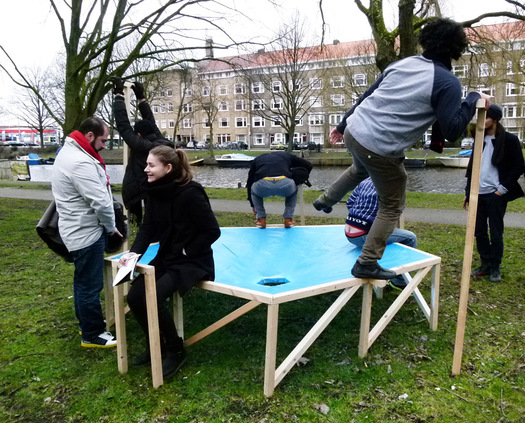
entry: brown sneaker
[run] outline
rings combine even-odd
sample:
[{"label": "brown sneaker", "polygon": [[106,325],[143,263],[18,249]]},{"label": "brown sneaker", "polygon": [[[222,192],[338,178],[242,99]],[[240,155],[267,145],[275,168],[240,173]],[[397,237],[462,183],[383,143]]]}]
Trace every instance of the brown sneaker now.
[{"label": "brown sneaker", "polygon": [[256,226],[262,229],[266,228],[266,218],[260,218],[255,222],[255,226]]},{"label": "brown sneaker", "polygon": [[292,228],[295,224],[293,218],[285,218],[284,221],[284,227],[287,228]]}]

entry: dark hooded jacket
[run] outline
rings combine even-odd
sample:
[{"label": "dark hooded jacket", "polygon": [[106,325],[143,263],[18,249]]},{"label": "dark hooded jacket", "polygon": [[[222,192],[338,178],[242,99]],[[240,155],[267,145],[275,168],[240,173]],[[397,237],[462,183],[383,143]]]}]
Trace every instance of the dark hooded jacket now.
[{"label": "dark hooded jacket", "polygon": [[183,186],[176,182],[169,175],[146,186],[145,190],[147,197],[145,217],[130,251],[141,254],[146,251],[150,243],[159,242],[159,252],[151,264],[155,266],[157,271],[169,273],[172,278],[176,282],[178,294],[183,295],[192,287],[201,280],[215,280],[213,255],[211,246],[220,237],[220,231],[218,223],[212,210],[207,196],[202,186],[193,180]]},{"label": "dark hooded jacket", "polygon": [[[492,157],[492,164],[498,169],[499,181],[508,191],[505,195],[507,201],[511,201],[517,198],[524,196],[524,192],[518,182],[518,180],[525,170],[525,166],[522,152],[519,140],[516,136],[506,131],[502,125],[498,123],[496,135],[492,140],[494,147],[494,151]],[[470,194],[470,189],[472,170],[473,155],[472,154],[466,171],[467,183],[465,190],[467,198]]]},{"label": "dark hooded jacket", "polygon": [[156,132],[147,135],[143,137],[135,133],[129,121],[124,99],[120,96],[116,96],[113,104],[114,114],[118,132],[130,148],[130,153],[128,162],[122,184],[122,195],[124,204],[128,210],[145,198],[143,189],[144,185],[147,181],[147,177],[144,171],[149,151],[153,148],[161,145],[174,146],[172,142],[164,138],[155,123],[154,117],[150,107],[147,101],[139,103],[139,110],[143,119],[152,122]]}]

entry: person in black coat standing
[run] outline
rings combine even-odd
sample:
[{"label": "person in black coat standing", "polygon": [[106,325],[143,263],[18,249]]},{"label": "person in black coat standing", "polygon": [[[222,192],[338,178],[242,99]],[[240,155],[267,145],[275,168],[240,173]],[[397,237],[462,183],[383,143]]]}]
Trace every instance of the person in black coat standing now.
[{"label": "person in black coat standing", "polygon": [[285,207],[283,215],[285,228],[290,228],[294,226],[294,222],[293,217],[297,200],[297,185],[308,180],[308,176],[312,168],[312,164],[306,160],[284,151],[260,155],[253,160],[248,174],[247,187],[248,199],[252,207],[257,219],[255,225],[263,229],[266,227],[266,212],[264,206],[264,198],[271,196],[278,196],[285,197]]},{"label": "person in black coat standing", "polygon": [[113,109],[118,132],[130,148],[130,153],[128,163],[126,167],[122,185],[122,197],[125,206],[139,225],[142,220],[142,203],[145,197],[143,187],[147,177],[144,171],[148,154],[151,149],[157,146],[164,145],[174,148],[174,143],[164,138],[156,124],[151,108],[145,97],[144,88],[140,82],[134,82],[131,88],[134,91],[140,113],[143,119],[136,122],[134,127],[131,126],[126,108],[124,94],[124,82],[120,79],[113,79],[114,86],[113,91],[114,96]]},{"label": "person in black coat standing", "polygon": [[[489,276],[490,282],[501,282],[500,266],[502,261],[504,246],[503,234],[504,230],[504,217],[508,202],[523,196],[524,192],[518,182],[525,169],[524,161],[519,140],[515,135],[507,132],[500,122],[503,115],[502,109],[497,104],[491,104],[487,112],[485,123],[485,135],[481,161],[478,203],[475,230],[476,243],[481,262],[481,266],[472,271],[471,276]],[[469,200],[472,169],[472,155],[467,170],[466,196],[464,200],[464,208],[466,208]]]},{"label": "person in black coat standing", "polygon": [[[199,183],[193,181],[191,169],[187,156],[182,150],[175,150],[166,146],[160,146],[151,150],[148,156],[145,171],[148,180],[145,189],[147,197],[144,219],[131,249],[131,253],[143,254],[151,243],[159,242],[159,251],[151,263],[155,268],[159,325],[163,356],[162,367],[164,377],[170,376],[180,368],[186,357],[182,339],[178,335],[173,319],[167,305],[167,299],[177,292],[182,296],[201,280],[214,280],[215,275],[212,245],[220,236],[220,229],[204,189]],[[144,278],[141,274],[133,283],[127,297],[128,305],[148,338],[148,328]],[[151,360],[148,347],[145,352],[131,363],[135,365],[147,364]],[[125,266],[129,257],[128,252],[119,260]]]}]

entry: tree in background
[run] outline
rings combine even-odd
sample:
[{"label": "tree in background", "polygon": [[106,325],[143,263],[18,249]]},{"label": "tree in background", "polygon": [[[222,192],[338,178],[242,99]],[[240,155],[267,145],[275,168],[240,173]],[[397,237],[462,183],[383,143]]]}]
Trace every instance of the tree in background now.
[{"label": "tree in background", "polygon": [[[17,107],[15,116],[29,127],[39,133],[40,146],[44,147],[44,130],[48,129],[53,126],[54,120],[41,99],[32,89],[21,89],[16,99]],[[46,73],[37,68],[29,71],[27,77],[33,87],[45,97],[49,95],[48,87],[50,82]]]},{"label": "tree in background", "polygon": [[[231,41],[230,45],[214,46],[218,48],[226,48],[236,44],[221,26],[222,21],[237,12],[220,1],[208,0],[167,0],[163,2],[148,2],[141,0],[130,2],[126,0],[48,0],[60,26],[64,45],[65,59],[63,71],[64,117],[56,115],[46,99],[31,82],[24,71],[18,67],[4,48],[0,46],[5,58],[1,61],[0,66],[16,84],[33,91],[56,121],[63,127],[64,133],[68,133],[77,128],[82,120],[94,114],[104,95],[110,91],[110,77],[136,78],[176,66],[180,63],[199,60],[185,55],[190,51],[197,52],[205,48],[204,41],[197,37],[197,29],[210,28],[221,31]],[[138,74],[130,72],[131,65],[136,61],[149,58],[155,60],[155,66]]]},{"label": "tree in background", "polygon": [[[292,152],[294,134],[299,121],[307,116],[310,110],[319,110],[321,115],[323,104],[323,80],[327,69],[314,63],[322,61],[324,52],[323,47],[307,39],[309,29],[297,14],[290,23],[281,28],[276,39],[270,46],[270,51],[243,56],[239,66],[239,72],[247,80],[248,92],[252,114],[268,120],[275,125],[282,127],[285,132],[287,140],[287,150]],[[315,47],[308,47],[309,43]]]}]

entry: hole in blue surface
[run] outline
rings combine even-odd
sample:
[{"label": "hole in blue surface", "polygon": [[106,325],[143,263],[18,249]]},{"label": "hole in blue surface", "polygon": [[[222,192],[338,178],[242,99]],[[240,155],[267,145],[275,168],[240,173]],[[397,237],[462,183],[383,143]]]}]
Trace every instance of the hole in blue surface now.
[{"label": "hole in blue surface", "polygon": [[286,278],[280,277],[271,277],[269,278],[265,278],[261,280],[261,281],[257,283],[266,286],[276,286],[288,283],[290,282]]}]

